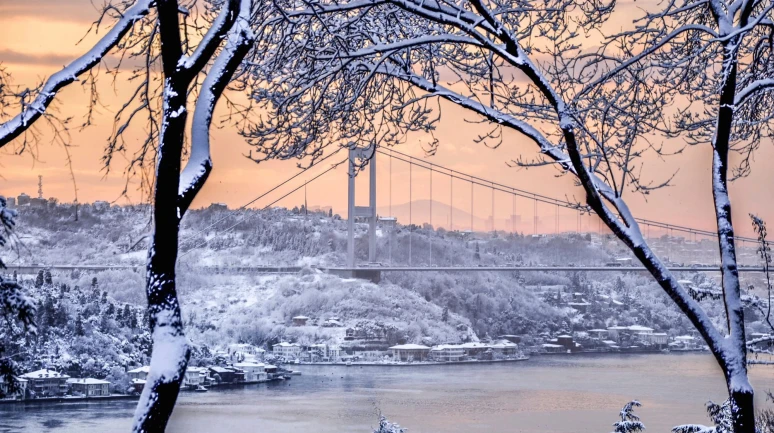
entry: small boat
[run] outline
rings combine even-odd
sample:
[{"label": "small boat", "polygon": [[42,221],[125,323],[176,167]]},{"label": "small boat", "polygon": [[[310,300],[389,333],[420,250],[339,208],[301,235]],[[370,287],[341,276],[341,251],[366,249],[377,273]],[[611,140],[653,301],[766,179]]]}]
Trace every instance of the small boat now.
[{"label": "small boat", "polygon": [[301,371],[295,370],[291,370],[286,373],[289,375],[294,376],[298,376],[302,374]]},{"label": "small boat", "polygon": [[350,361],[348,361],[344,364],[348,367],[352,366],[352,362]]},{"label": "small boat", "polygon": [[207,392],[208,390],[207,388],[201,385],[199,385],[195,388],[195,392]]}]

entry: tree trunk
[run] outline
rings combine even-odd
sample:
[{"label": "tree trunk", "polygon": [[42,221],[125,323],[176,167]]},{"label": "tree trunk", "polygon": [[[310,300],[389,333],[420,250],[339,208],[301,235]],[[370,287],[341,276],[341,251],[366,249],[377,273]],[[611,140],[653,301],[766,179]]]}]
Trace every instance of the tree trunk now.
[{"label": "tree trunk", "polygon": [[[164,126],[161,130],[154,197],[154,230],[148,255],[146,290],[153,346],[150,370],[135,416],[134,432],[163,432],[175,405],[190,353],[184,333],[179,302],[177,297],[175,269],[178,251],[179,223],[178,193],[182,146],[186,120],[185,107],[186,88],[180,85],[172,78],[167,78],[164,99]],[[167,115],[178,112],[177,116]]]},{"label": "tree trunk", "polygon": [[731,144],[736,94],[737,58],[736,48],[739,42],[737,37],[724,46],[723,79],[720,95],[716,131],[712,146],[712,177],[713,199],[716,214],[723,294],[727,320],[728,337],[726,343],[725,371],[731,405],[734,433],[755,433],[754,392],[747,375],[747,353],[743,306],[741,300],[741,291],[738,273],[730,199],[727,186],[728,156]]},{"label": "tree trunk", "polygon": [[180,307],[176,291],[175,269],[178,251],[179,226],[181,215],[178,200],[182,152],[187,115],[186,106],[187,89],[189,81],[179,73],[177,63],[182,55],[180,40],[177,1],[159,1],[157,7],[160,21],[159,32],[162,45],[162,59],[164,74],[163,106],[154,192],[154,229],[148,255],[146,290],[153,347],[149,374],[135,413],[134,432],[163,432],[173,411],[190,354],[184,333]]},{"label": "tree trunk", "polygon": [[[733,427],[734,433],[756,433],[755,422],[754,395],[752,387],[747,383],[747,389],[735,389],[729,384],[729,398],[731,403]],[[746,374],[745,381],[746,383]]]}]

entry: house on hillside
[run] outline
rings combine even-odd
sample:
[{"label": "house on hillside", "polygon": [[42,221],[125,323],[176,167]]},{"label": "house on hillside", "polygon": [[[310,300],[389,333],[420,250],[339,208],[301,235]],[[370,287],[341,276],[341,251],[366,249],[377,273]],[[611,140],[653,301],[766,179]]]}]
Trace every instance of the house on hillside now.
[{"label": "house on hillside", "polygon": [[75,395],[80,395],[88,397],[107,396],[111,394],[109,388],[111,384],[109,381],[91,378],[71,378],[66,381],[70,388],[71,392]]},{"label": "house on hillside", "polygon": [[418,344],[403,344],[389,347],[389,349],[394,361],[408,362],[427,361],[431,347]]},{"label": "house on hillside", "polygon": [[265,352],[265,350],[250,344],[241,343],[239,344],[232,344],[228,346],[229,359],[236,357],[236,360],[240,362],[251,359],[263,359]]},{"label": "house on hillside", "polygon": [[306,316],[300,315],[292,318],[293,327],[294,326],[306,326],[308,321],[310,318]]},{"label": "house on hillside", "polygon": [[65,395],[69,389],[66,381],[71,377],[53,370],[42,369],[21,375],[21,378],[28,381],[27,389],[32,393],[35,398],[61,396]]},{"label": "house on hillside", "polygon": [[17,198],[17,205],[20,206],[25,206],[30,204],[30,196],[25,193],[21,193]]}]

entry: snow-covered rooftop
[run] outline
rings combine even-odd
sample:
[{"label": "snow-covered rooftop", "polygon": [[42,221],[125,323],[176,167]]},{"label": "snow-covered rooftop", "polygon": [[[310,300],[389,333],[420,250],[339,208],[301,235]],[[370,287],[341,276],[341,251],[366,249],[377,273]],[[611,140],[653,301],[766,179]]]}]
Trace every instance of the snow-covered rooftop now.
[{"label": "snow-covered rooftop", "polygon": [[392,350],[428,350],[431,348],[430,347],[418,344],[402,344],[404,345],[399,345],[393,346],[388,349]]},{"label": "snow-covered rooftop", "polygon": [[28,379],[51,378],[69,378],[69,376],[65,374],[60,373],[54,370],[42,369],[35,371],[31,372],[21,375],[22,378]]},{"label": "snow-covered rooftop", "polygon": [[69,384],[76,384],[74,383],[81,384],[91,385],[104,384],[108,384],[108,386],[111,382],[103,380],[92,378],[71,378],[67,380],[68,385]]}]

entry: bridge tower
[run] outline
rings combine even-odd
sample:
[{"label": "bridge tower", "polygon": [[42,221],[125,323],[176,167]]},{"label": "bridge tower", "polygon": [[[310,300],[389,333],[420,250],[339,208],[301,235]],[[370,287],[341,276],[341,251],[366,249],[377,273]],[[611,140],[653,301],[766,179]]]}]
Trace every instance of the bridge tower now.
[{"label": "bridge tower", "polygon": [[[376,262],[376,163],[375,159],[376,155],[376,144],[374,143],[371,147],[365,148],[350,148],[348,162],[349,166],[348,175],[348,239],[347,262],[348,267],[353,268],[355,265],[354,242],[354,227],[355,219],[359,217],[364,218],[368,218],[369,224],[368,240],[369,246],[369,262]],[[355,206],[355,171],[356,165],[359,165],[358,161],[367,161],[369,173],[369,206]]]}]

